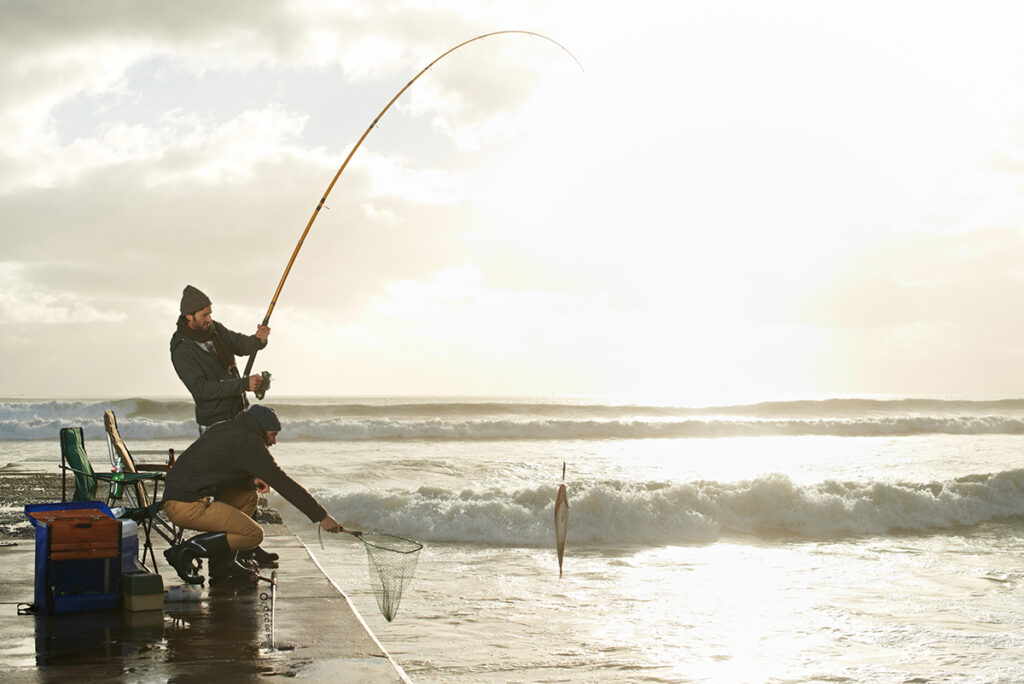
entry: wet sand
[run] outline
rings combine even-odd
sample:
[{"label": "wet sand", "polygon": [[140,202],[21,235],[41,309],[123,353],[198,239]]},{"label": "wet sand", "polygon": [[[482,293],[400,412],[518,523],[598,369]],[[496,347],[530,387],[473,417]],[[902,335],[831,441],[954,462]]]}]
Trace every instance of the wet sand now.
[{"label": "wet sand", "polygon": [[[0,468],[0,539],[31,539],[34,535],[34,530],[24,513],[24,505],[34,503],[52,503],[61,501],[61,476],[59,472],[51,473],[35,473],[15,472],[8,468]],[[73,488],[73,483],[69,483],[69,495]]]}]

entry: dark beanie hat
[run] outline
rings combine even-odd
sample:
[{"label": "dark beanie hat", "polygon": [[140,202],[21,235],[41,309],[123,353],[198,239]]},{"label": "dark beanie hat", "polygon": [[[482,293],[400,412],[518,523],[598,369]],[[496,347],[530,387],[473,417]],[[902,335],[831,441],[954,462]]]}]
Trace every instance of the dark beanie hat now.
[{"label": "dark beanie hat", "polygon": [[260,404],[253,404],[246,410],[257,422],[264,431],[281,431],[281,424],[275,412],[271,407]]},{"label": "dark beanie hat", "polygon": [[183,291],[180,307],[181,314],[192,314],[212,304],[210,299],[202,292],[198,289],[188,284]]}]

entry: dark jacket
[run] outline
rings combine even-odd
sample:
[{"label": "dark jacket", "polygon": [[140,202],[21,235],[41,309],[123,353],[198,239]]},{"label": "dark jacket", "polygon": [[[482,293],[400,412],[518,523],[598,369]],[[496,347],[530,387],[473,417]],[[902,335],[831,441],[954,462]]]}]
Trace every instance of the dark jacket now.
[{"label": "dark jacket", "polygon": [[324,508],[300,485],[293,480],[279,467],[265,443],[262,428],[248,412],[242,412],[232,420],[213,425],[181,454],[167,474],[162,500],[191,502],[210,496],[216,497],[226,488],[255,490],[254,478],[260,478],[314,522],[320,522],[327,514]]},{"label": "dark jacket", "polygon": [[[244,392],[249,388],[246,379],[240,378],[237,368],[226,369],[215,353],[210,352],[199,343],[175,331],[170,341],[171,360],[177,374],[191,394],[195,402],[196,423],[206,426],[232,418],[244,409]],[[248,356],[267,345],[254,335],[246,336],[235,332],[214,321],[214,332],[234,356]]]}]

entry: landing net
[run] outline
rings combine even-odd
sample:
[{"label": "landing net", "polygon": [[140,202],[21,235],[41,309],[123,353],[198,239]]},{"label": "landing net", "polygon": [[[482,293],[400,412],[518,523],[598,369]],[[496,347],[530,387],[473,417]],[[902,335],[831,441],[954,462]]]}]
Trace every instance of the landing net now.
[{"label": "landing net", "polygon": [[[418,559],[418,553],[424,547],[421,543],[391,534],[343,530],[361,540],[367,553],[369,579],[375,595],[380,611],[388,622],[392,621],[397,613],[401,598],[405,589],[412,580]],[[320,546],[324,548],[322,536],[322,529],[318,524],[317,529]]]},{"label": "landing net", "polygon": [[369,579],[374,591],[380,611],[387,621],[392,621],[397,612],[403,592],[413,578],[420,551],[423,547],[421,543],[401,537],[383,533],[363,532],[356,535],[363,543],[367,554]]}]

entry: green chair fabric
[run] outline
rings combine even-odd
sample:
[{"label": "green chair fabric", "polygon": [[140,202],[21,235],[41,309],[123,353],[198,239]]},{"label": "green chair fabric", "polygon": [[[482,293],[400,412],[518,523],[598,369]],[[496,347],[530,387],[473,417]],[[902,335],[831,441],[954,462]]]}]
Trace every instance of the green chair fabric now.
[{"label": "green chair fabric", "polygon": [[[60,436],[62,459],[62,473],[65,477],[68,470],[74,472],[75,488],[72,499],[75,502],[96,500],[96,493],[98,482],[85,450],[83,431],[81,427],[61,428]],[[64,498],[66,499],[66,489]]]}]

